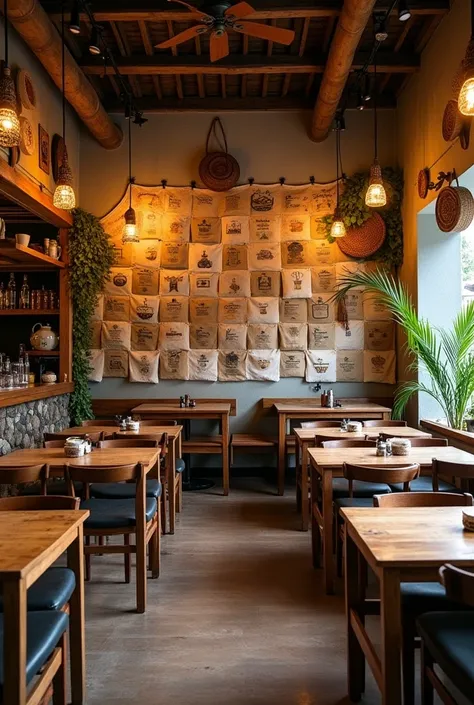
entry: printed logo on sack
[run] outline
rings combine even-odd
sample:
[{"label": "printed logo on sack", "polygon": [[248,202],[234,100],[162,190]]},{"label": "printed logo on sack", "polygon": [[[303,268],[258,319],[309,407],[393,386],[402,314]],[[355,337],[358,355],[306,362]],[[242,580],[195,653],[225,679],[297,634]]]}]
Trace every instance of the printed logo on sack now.
[{"label": "printed logo on sack", "polygon": [[252,210],[260,212],[269,211],[273,209],[274,203],[274,198],[269,190],[258,190],[252,194],[251,199],[251,204]]}]

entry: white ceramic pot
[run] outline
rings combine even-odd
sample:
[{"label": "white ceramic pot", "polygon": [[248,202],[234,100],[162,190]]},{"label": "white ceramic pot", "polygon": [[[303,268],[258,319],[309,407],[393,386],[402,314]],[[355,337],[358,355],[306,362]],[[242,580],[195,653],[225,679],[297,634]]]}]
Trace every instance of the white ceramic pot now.
[{"label": "white ceramic pot", "polygon": [[44,326],[40,323],[36,323],[32,329],[32,334],[30,338],[30,342],[33,349],[38,350],[50,351],[55,349],[57,347],[59,340],[58,335],[54,332],[49,324]]},{"label": "white ceramic pot", "polygon": [[53,372],[52,371],[48,371],[44,373],[43,373],[41,377],[42,382],[46,384],[49,384],[56,383],[57,379],[57,375]]}]

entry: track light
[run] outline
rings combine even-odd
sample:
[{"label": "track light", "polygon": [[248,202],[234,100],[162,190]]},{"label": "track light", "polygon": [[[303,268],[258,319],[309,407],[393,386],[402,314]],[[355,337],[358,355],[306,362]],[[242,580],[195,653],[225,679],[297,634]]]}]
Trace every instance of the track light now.
[{"label": "track light", "polygon": [[385,18],[377,18],[375,24],[375,37],[376,41],[381,42],[385,42],[388,37],[388,33],[386,27]]},{"label": "track light", "polygon": [[69,24],[68,26],[69,30],[72,34],[79,35],[81,31],[80,25],[80,21],[79,2],[76,0],[75,1],[72,6]]},{"label": "track light", "polygon": [[363,91],[362,92],[362,96],[364,101],[367,102],[371,100],[371,86],[370,77],[368,73],[365,74],[365,75]]},{"label": "track light", "polygon": [[398,17],[399,21],[404,22],[410,19],[411,17],[411,13],[408,5],[407,0],[399,0],[398,5]]},{"label": "track light", "polygon": [[99,34],[97,28],[93,27],[91,35],[91,39],[89,43],[89,52],[93,55],[101,55],[101,50],[99,44]]},{"label": "track light", "polygon": [[357,110],[361,111],[365,109],[365,102],[361,92],[359,92],[358,97],[357,104],[356,109],[357,107]]},{"label": "track light", "polygon": [[132,118],[132,106],[130,101],[127,96],[127,101],[125,107],[125,114],[124,116],[126,120],[131,120]]}]

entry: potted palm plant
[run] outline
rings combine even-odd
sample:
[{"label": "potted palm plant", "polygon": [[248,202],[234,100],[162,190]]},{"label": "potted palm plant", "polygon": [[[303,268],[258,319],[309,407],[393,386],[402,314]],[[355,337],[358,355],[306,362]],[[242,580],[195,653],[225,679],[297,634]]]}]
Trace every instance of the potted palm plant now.
[{"label": "potted palm plant", "polygon": [[427,381],[409,381],[401,383],[396,391],[393,412],[394,418],[400,418],[410,398],[417,393],[424,393],[436,400],[444,412],[448,425],[455,429],[462,429],[467,415],[471,410],[472,399],[474,392],[474,302],[470,302],[458,313],[450,329],[441,329],[432,325],[425,319],[419,318],[410,296],[403,284],[385,270],[379,268],[371,272],[348,273],[340,281],[335,300],[341,300],[353,287],[363,287],[379,301],[387,307],[394,319],[403,329],[406,335],[406,346],[410,359],[409,369],[416,371],[425,370]]}]

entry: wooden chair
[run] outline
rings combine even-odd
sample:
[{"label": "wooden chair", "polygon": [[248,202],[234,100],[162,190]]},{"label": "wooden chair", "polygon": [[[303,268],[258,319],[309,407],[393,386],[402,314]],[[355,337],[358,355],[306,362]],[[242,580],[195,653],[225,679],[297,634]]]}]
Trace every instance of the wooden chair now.
[{"label": "wooden chair", "polygon": [[437,438],[410,438],[411,447],[447,447],[448,443],[447,439]]},{"label": "wooden chair", "polygon": [[[147,590],[146,586],[147,572],[146,555],[148,546],[152,578],[158,578],[160,570],[160,546],[161,540],[160,517],[160,502],[153,497],[146,497],[146,475],[142,463],[128,465],[107,467],[89,465],[85,467],[66,465],[65,476],[70,495],[74,497],[74,481],[88,483],[92,481],[101,484],[113,484],[131,482],[135,482],[135,498],[121,500],[92,498],[81,503],[81,508],[90,510],[90,515],[84,525],[86,568],[86,580],[90,575],[90,558],[92,554],[123,553],[125,557],[125,582],[130,582],[131,554],[136,553],[136,598],[137,612],[145,613]],[[115,544],[91,545],[90,538],[112,536],[121,535],[125,538],[123,545]],[[131,545],[130,538],[135,534],[135,545]]]},{"label": "wooden chair", "polygon": [[[99,442],[102,438],[102,432],[95,432],[89,433],[86,432],[82,433],[78,433],[70,434],[77,438],[83,438],[87,437],[94,443]],[[66,436],[62,433],[43,433],[43,441],[48,441],[59,440],[66,441]]]},{"label": "wooden chair", "polygon": [[[342,448],[354,448],[358,447],[363,448],[373,448],[377,445],[375,441],[358,439],[352,439],[336,440],[330,439],[328,440],[322,440],[320,443],[320,447],[327,449]],[[316,439],[320,438],[316,435]]]},{"label": "wooden chair", "polygon": [[40,511],[44,510],[55,511],[66,511],[79,509],[80,501],[78,497],[46,495],[47,496],[32,496],[20,496],[4,497],[0,498],[0,511]]},{"label": "wooden chair", "polygon": [[64,448],[65,443],[66,441],[66,437],[61,438],[63,439],[51,440],[44,440],[43,443],[43,447],[46,448]]},{"label": "wooden chair", "polygon": [[[403,701],[405,705],[414,705],[415,699],[415,650],[419,644],[416,631],[416,618],[425,611],[443,611],[453,607],[447,598],[445,590],[439,582],[431,583],[402,583],[401,588],[403,636],[402,640],[403,690],[404,696]],[[374,506],[379,508],[412,507],[473,506],[473,496],[469,494],[432,492],[398,492],[389,494],[374,496]]]},{"label": "wooden chair", "polygon": [[103,440],[99,441],[98,447],[102,449],[109,448],[157,448],[160,444],[156,438],[151,437],[145,438],[141,436],[140,437],[128,438],[118,438]]},{"label": "wooden chair", "polygon": [[20,485],[32,483],[39,483],[39,493],[46,496],[47,490],[47,486],[46,482],[49,476],[49,469],[47,465],[42,464],[24,467],[4,467],[0,468],[0,484],[11,485]]},{"label": "wooden chair", "polygon": [[367,428],[382,427],[407,427],[407,421],[397,420],[367,420],[363,422],[363,427]]},{"label": "wooden chair", "polygon": [[417,621],[417,629],[421,639],[421,688],[423,705],[432,705],[435,691],[445,705],[455,705],[459,700],[451,693],[445,677],[442,681],[435,669],[436,665],[468,702],[473,702],[474,623],[474,574],[451,565],[447,565],[440,569],[440,576],[446,588],[446,598],[452,602],[458,604],[458,611],[452,612],[447,611],[422,614]]},{"label": "wooden chair", "polygon": [[341,424],[339,421],[333,421],[316,420],[316,421],[300,422],[300,428],[303,429],[330,428],[340,428]]},{"label": "wooden chair", "polygon": [[454,487],[459,487],[465,491],[474,491],[474,463],[457,463],[440,460],[433,458],[432,465],[432,482],[434,491],[443,491],[440,476],[449,477]]}]

